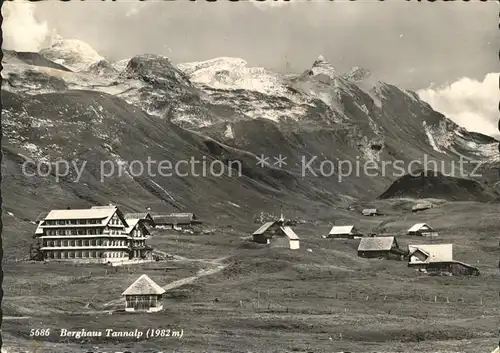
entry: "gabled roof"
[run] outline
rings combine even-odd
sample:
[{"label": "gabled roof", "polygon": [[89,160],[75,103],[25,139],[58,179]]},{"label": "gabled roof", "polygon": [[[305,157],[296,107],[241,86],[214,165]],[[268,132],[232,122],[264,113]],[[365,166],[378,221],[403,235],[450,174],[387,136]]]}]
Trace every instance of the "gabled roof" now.
[{"label": "gabled roof", "polygon": [[131,232],[134,228],[141,220],[139,219],[127,219],[127,224],[128,226],[125,231],[126,231],[127,234]]},{"label": "gabled roof", "polygon": [[145,274],[143,274],[130,286],[121,294],[124,295],[148,295],[154,294],[159,295],[165,293],[164,289],[158,285]]},{"label": "gabled roof", "polygon": [[45,220],[67,220],[90,219],[100,219],[111,218],[114,214],[117,209],[116,207],[108,207],[104,208],[77,209],[51,210],[45,218]]},{"label": "gabled roof", "polygon": [[280,227],[280,228],[287,237],[291,240],[299,240],[299,239],[295,232],[289,227],[285,226],[286,227]]},{"label": "gabled roof", "polygon": [[[126,222],[117,206],[92,206],[91,208],[85,209],[71,209],[51,210],[47,215],[42,222],[48,221],[49,220],[53,221],[58,220],[83,220],[96,219],[102,221],[98,224],[103,225],[109,224],[110,219],[114,216],[115,212],[120,218],[124,225],[127,226],[127,222]],[[46,225],[40,223],[39,227],[45,227]]]},{"label": "gabled roof", "polygon": [[391,250],[393,244],[396,238],[393,237],[369,237],[361,239],[358,247],[358,251],[382,251]]},{"label": "gabled roof", "polygon": [[141,224],[143,220],[141,219],[127,219],[127,224],[129,226],[125,229],[125,233],[130,234],[134,228],[138,225],[141,227],[142,225],[142,228],[145,233],[146,234],[150,234],[147,228],[145,227]]},{"label": "gabled roof", "polygon": [[354,232],[355,228],[353,225],[348,225],[350,226],[333,226],[329,234],[329,235],[336,234],[350,234],[353,230]]},{"label": "gabled roof", "polygon": [[407,231],[410,232],[414,232],[420,230],[425,227],[426,227],[430,230],[432,230],[432,227],[425,223],[418,223],[414,225]]},{"label": "gabled roof", "polygon": [[410,256],[417,252],[421,252],[423,254],[428,257],[430,256],[429,252],[428,252],[421,248],[412,248],[409,252],[409,254]]},{"label": "gabled roof", "polygon": [[39,223],[38,221],[36,232],[35,230],[35,235],[39,235],[43,234],[43,228],[41,227],[42,221],[40,221]]},{"label": "gabled roof", "polygon": [[408,248],[411,255],[417,248],[422,250],[429,254],[429,256],[425,262],[434,262],[453,261],[453,244],[427,244],[423,245],[409,245]]},{"label": "gabled roof", "polygon": [[192,213],[170,213],[172,214],[164,215],[156,215],[152,216],[153,219],[155,223],[159,225],[164,224],[191,224],[193,220],[197,219],[195,215]]},{"label": "gabled roof", "polygon": [[261,235],[266,232],[269,228],[275,224],[277,222],[273,221],[275,222],[267,222],[265,223],[256,230],[253,234],[254,235]]},{"label": "gabled roof", "polygon": [[151,217],[152,218],[150,214],[148,212],[144,212],[142,213],[126,213],[124,216],[125,219],[136,219],[145,220],[149,217]]}]

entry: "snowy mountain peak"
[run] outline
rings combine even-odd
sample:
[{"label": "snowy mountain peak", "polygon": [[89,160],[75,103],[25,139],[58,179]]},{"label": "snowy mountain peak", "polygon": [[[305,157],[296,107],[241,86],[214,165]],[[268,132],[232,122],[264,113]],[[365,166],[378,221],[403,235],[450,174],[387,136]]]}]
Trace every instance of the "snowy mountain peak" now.
[{"label": "snowy mountain peak", "polygon": [[249,67],[247,62],[243,59],[231,57],[221,57],[200,62],[183,63],[176,66],[188,76],[190,80],[198,85],[202,85],[217,89],[235,90],[236,89],[244,89],[273,95],[278,94],[283,94],[286,90],[282,83],[282,78],[278,75],[271,72],[261,67]]},{"label": "snowy mountain peak", "polygon": [[198,71],[206,69],[215,70],[230,70],[234,68],[242,68],[247,66],[247,62],[241,58],[229,57],[220,57],[204,61],[196,62],[182,63],[176,66],[188,75],[190,75]]},{"label": "snowy mountain peak", "polygon": [[311,69],[313,75],[317,75],[321,74],[326,75],[334,79],[336,75],[336,71],[332,65],[327,61],[323,55],[319,55],[317,59],[314,62]]},{"label": "snowy mountain peak", "polygon": [[63,39],[59,38],[49,47],[41,50],[40,54],[49,59],[57,63],[76,71],[86,70],[90,65],[105,59],[100,55],[88,44],[82,41],[74,39]]},{"label": "snowy mountain peak", "polygon": [[356,83],[364,80],[371,76],[371,72],[368,70],[357,66],[352,68],[344,75],[344,78],[352,82]]}]

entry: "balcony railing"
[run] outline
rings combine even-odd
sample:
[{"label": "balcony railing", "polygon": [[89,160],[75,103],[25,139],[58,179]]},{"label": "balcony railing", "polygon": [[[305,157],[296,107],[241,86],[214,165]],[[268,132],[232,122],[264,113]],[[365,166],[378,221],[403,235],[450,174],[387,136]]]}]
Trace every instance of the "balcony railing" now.
[{"label": "balcony railing", "polygon": [[70,239],[77,238],[125,238],[130,239],[129,235],[123,234],[119,235],[101,234],[87,234],[83,235],[43,235],[38,238],[43,239],[63,239],[72,238]]},{"label": "balcony railing", "polygon": [[126,245],[115,246],[111,245],[97,245],[93,246],[44,246],[39,249],[42,250],[86,250],[105,249],[117,249],[128,250],[128,246]]}]

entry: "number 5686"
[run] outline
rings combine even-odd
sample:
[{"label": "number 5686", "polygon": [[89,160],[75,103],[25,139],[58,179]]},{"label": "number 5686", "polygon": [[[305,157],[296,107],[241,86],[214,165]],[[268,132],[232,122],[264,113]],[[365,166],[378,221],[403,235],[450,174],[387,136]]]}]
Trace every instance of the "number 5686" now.
[{"label": "number 5686", "polygon": [[36,337],[45,336],[45,337],[50,335],[50,329],[31,329],[30,333],[30,337]]}]

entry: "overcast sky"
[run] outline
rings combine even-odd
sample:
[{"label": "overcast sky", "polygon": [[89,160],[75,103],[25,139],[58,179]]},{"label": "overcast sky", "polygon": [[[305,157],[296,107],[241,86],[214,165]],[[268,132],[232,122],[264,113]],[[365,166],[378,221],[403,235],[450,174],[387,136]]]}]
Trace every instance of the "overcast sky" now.
[{"label": "overcast sky", "polygon": [[179,1],[175,2],[87,2],[38,2],[35,15],[64,37],[80,39],[89,43],[101,54],[112,59],[121,59],[144,53],[156,53],[168,56],[175,62],[198,61],[221,56],[241,57],[253,66],[261,66],[282,71],[289,65],[291,71],[302,71],[309,67],[319,54],[323,54],[339,71],[345,71],[354,66],[362,66],[371,70],[384,80],[411,89],[425,88],[432,82],[439,84],[450,83],[464,76],[482,80],[487,72],[498,72],[498,3],[465,2],[405,2],[395,0],[382,3],[373,1],[343,2],[295,2],[279,6],[271,4],[258,6],[247,2],[234,3],[222,0],[216,3]]}]

